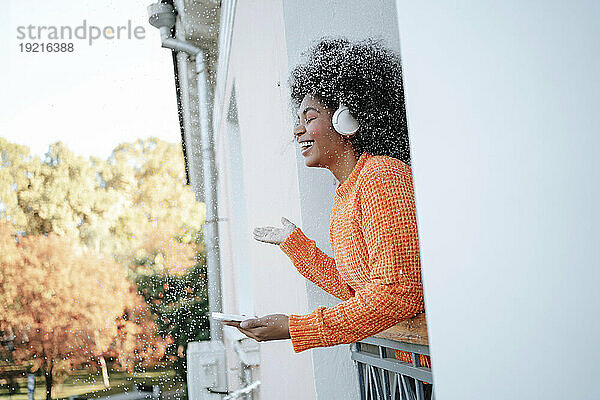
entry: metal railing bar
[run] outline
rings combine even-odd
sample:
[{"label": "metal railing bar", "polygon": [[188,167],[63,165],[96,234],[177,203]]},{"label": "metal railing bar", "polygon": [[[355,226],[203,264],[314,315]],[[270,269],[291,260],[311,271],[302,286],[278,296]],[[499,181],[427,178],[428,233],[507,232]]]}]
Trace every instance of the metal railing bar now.
[{"label": "metal railing bar", "polygon": [[400,374],[400,378],[402,383],[402,387],[404,391],[404,394],[408,400],[415,400],[414,394],[413,394],[411,384],[406,380],[410,378]]},{"label": "metal railing bar", "polygon": [[[397,374],[395,374],[391,377],[393,377],[392,389],[392,400],[397,400],[396,394],[397,392],[399,381],[398,383],[399,378]],[[401,394],[401,399],[399,400],[403,400]]]},{"label": "metal railing bar", "polygon": [[365,373],[368,377],[368,386],[369,388],[368,395],[367,399],[370,400],[374,399],[374,391],[372,377],[370,373],[370,366],[366,365],[365,366]]},{"label": "metal railing bar", "polygon": [[401,342],[391,340],[382,338],[371,337],[361,341],[361,342],[368,344],[404,351],[412,353],[417,353],[428,356],[430,355],[428,346],[417,344]]},{"label": "metal railing bar", "polygon": [[420,381],[416,381],[415,384],[416,399],[419,400],[425,400],[424,390],[423,387],[423,383]]},{"label": "metal railing bar", "polygon": [[[415,389],[417,400],[425,400],[423,385],[422,381],[417,380],[416,382],[415,380]],[[417,368],[421,367],[420,359],[420,355],[416,353],[412,353],[412,363],[415,368]]]},{"label": "metal railing bar", "polygon": [[370,367],[370,372],[371,372],[377,395],[377,399],[381,399],[384,394],[383,392],[383,388],[379,374],[376,368],[372,367]]},{"label": "metal railing bar", "polygon": [[415,367],[421,367],[420,359],[420,355],[416,353],[412,353],[412,365]]},{"label": "metal railing bar", "polygon": [[[381,370],[383,382],[384,398],[384,399],[389,400],[391,397],[389,390],[390,385],[389,382],[389,373],[387,370],[383,369]],[[384,347],[379,347],[379,354],[380,358],[384,359],[387,358],[387,349]]]},{"label": "metal railing bar", "polygon": [[[363,364],[358,363],[357,365],[357,369],[359,388],[364,389],[362,390],[361,391],[361,399],[366,399],[367,392],[367,388],[365,384],[365,381],[363,369]],[[361,344],[359,343],[354,343],[353,346],[354,348],[351,347],[352,353],[361,351]]]},{"label": "metal railing bar", "polygon": [[370,377],[368,374],[368,366],[363,364],[361,368],[363,375],[365,388],[364,393],[364,399],[368,399],[371,397],[370,394],[372,390],[371,382]]},{"label": "metal railing bar", "polygon": [[398,384],[397,388],[401,398],[401,400],[408,400],[407,397],[406,393],[405,393],[402,380],[401,381],[400,375],[395,374]]},{"label": "metal railing bar", "polygon": [[432,376],[430,368],[424,367],[415,367],[407,363],[394,359],[388,358],[384,359],[363,353],[351,353],[351,359],[362,363],[371,365],[391,371],[400,374],[409,376],[428,383],[432,382]]}]

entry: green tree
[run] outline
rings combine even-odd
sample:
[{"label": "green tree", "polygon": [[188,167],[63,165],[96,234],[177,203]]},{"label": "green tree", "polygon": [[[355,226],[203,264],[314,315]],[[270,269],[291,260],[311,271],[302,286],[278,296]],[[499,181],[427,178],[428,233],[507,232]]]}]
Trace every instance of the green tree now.
[{"label": "green tree", "polygon": [[138,257],[137,253],[148,235],[153,231],[169,226],[178,231],[182,229],[189,234],[200,229],[205,216],[204,205],[196,202],[192,191],[185,183],[184,163],[180,144],[171,144],[154,138],[118,145],[107,161],[93,157],[88,160],[76,156],[61,143],[52,144],[44,160],[31,156],[27,147],[13,144],[0,137],[0,219],[11,221],[17,228],[26,234],[46,234],[54,232],[60,235],[77,235],[82,243],[89,247],[113,256],[119,261],[126,264]]},{"label": "green tree", "polygon": [[41,168],[41,163],[38,157],[32,157],[29,153],[28,147],[11,143],[0,137],[0,218],[11,221],[22,230],[26,230],[29,224],[28,220],[28,216],[33,214],[26,209],[26,205],[20,201],[20,193],[25,189],[29,188],[32,176]]},{"label": "green tree", "polygon": [[[125,143],[118,146],[99,172],[103,185],[108,190],[112,189],[123,194],[123,201],[126,205],[127,212],[120,215],[118,222],[111,231],[112,237],[121,247],[116,246],[115,252],[126,256],[130,260],[138,258],[140,254],[127,253],[127,249],[140,249],[149,234],[171,228],[173,234],[182,231],[189,235],[199,230],[205,218],[204,205],[195,201],[194,195],[190,187],[185,184],[185,173],[183,155],[180,144],[170,144],[155,138],[145,140],[139,140],[133,143]],[[123,248],[124,243],[127,247]]]}]

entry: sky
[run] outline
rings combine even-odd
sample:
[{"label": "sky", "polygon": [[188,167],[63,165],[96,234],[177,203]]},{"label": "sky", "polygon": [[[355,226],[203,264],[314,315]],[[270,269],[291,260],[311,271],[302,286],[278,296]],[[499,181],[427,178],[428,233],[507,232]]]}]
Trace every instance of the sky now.
[{"label": "sky", "polygon": [[[77,155],[107,158],[118,143],[154,136],[170,142],[180,142],[172,60],[169,50],[161,48],[159,31],[147,23],[147,7],[153,0],[54,0],[50,2],[35,0],[4,0],[4,13],[0,17],[0,31],[3,38],[0,42],[0,71],[3,83],[0,98],[0,136],[12,142],[29,146],[33,154],[43,156],[51,143],[61,141]],[[68,26],[74,30],[85,22],[87,39],[48,40],[48,30],[42,31],[43,39],[20,38],[18,27],[39,26]],[[121,31],[122,38],[107,39],[102,37],[89,43],[89,27],[127,26],[130,20],[133,29],[138,26],[138,37],[127,38],[125,29]],[[73,52],[36,53],[21,51],[21,44],[34,43],[73,43]]]}]

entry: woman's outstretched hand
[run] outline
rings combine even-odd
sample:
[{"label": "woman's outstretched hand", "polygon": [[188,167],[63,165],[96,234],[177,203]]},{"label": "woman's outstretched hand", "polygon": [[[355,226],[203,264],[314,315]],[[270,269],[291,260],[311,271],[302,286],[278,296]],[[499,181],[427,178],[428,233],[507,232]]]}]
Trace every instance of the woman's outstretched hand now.
[{"label": "woman's outstretched hand", "polygon": [[254,239],[267,243],[278,245],[282,243],[297,227],[291,222],[284,217],[282,217],[281,222],[283,227],[279,228],[275,227],[258,227],[254,229],[253,234]]},{"label": "woman's outstretched hand", "polygon": [[236,327],[247,336],[254,339],[259,342],[265,341],[286,339],[290,339],[289,326],[289,316],[282,314],[273,314],[258,318],[249,319],[240,322],[232,321],[224,321],[224,324]]}]

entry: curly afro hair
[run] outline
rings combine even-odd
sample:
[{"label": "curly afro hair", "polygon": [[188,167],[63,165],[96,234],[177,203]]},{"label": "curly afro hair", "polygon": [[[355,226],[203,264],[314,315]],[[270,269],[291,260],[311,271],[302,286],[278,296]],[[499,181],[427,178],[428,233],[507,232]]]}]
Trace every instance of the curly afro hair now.
[{"label": "curly afro hair", "polygon": [[370,39],[353,42],[345,38],[329,38],[325,37],[303,54],[304,60],[292,70],[289,80],[292,101],[297,109],[307,93],[316,96],[326,107],[336,110],[340,102],[347,106],[360,125],[358,133],[350,138],[353,147],[358,154],[366,153],[395,157],[410,166],[410,156],[408,132],[406,118],[400,59],[398,55],[382,45],[381,41]]}]

